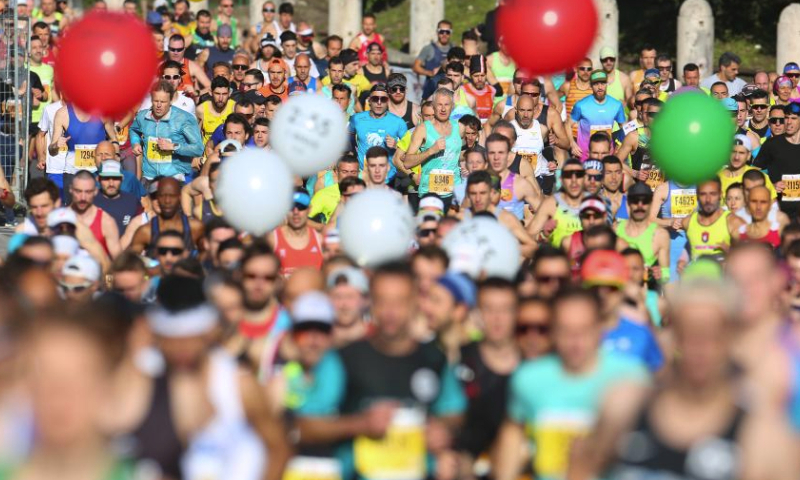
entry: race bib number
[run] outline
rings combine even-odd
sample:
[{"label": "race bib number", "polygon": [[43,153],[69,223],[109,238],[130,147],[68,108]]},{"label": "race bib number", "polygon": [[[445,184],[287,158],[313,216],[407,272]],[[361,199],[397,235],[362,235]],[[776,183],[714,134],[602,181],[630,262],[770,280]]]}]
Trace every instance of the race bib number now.
[{"label": "race bib number", "polygon": [[532,152],[534,153],[522,153],[521,151],[520,155],[522,160],[526,161],[531,165],[532,169],[536,169],[538,162],[538,153]]},{"label": "race bib number", "polygon": [[395,414],[385,437],[380,440],[373,440],[366,437],[357,437],[353,443],[356,471],[361,477],[373,480],[414,480],[426,478],[426,450],[424,434],[425,417],[423,412],[411,409],[399,409]]},{"label": "race bib number", "polygon": [[800,175],[784,175],[780,178],[784,183],[784,189],[782,193],[782,201],[791,201],[793,202],[800,201]]},{"label": "race bib number", "polygon": [[548,415],[544,418],[537,420],[536,425],[532,428],[534,444],[536,445],[536,452],[533,463],[533,468],[539,477],[546,478],[565,478],[568,464],[569,453],[574,441],[583,437],[589,433],[592,420],[590,415],[569,412]]},{"label": "race bib number", "polygon": [[451,194],[454,189],[454,183],[455,177],[453,172],[449,170],[438,169],[430,170],[429,177],[429,192],[435,193],[438,195],[444,195]]},{"label": "race bib number", "polygon": [[341,468],[338,460],[331,458],[297,456],[290,460],[285,469],[282,480],[341,480]]},{"label": "race bib number", "polygon": [[596,133],[601,132],[606,134],[611,141],[612,135],[613,125],[590,125],[590,137]]},{"label": "race bib number", "polygon": [[641,169],[648,172],[648,176],[645,182],[652,190],[654,190],[665,181],[664,176],[662,171],[653,165],[642,163]]},{"label": "race bib number", "polygon": [[96,169],[95,156],[95,151],[96,145],[89,145],[84,144],[75,146],[75,167],[79,169]]},{"label": "race bib number", "polygon": [[671,191],[671,212],[673,218],[683,218],[687,217],[696,210],[697,204],[697,197],[695,189],[677,189]]},{"label": "race bib number", "polygon": [[636,121],[632,121],[625,123],[623,126],[623,131],[625,135],[627,135],[636,130],[637,126]]},{"label": "race bib number", "polygon": [[162,152],[158,147],[158,139],[154,137],[149,137],[147,145],[147,158],[150,162],[155,163],[172,163],[172,152]]}]

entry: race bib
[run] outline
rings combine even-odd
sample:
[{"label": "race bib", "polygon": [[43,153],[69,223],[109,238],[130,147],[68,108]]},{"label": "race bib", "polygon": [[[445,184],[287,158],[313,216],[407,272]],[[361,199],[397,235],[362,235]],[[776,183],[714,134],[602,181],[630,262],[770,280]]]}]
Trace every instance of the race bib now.
[{"label": "race bib", "polygon": [[671,212],[673,218],[683,218],[687,217],[696,210],[697,204],[697,197],[695,189],[677,189],[671,191]]},{"label": "race bib", "polygon": [[590,137],[596,133],[601,132],[606,134],[610,140],[612,136],[613,125],[590,125]]},{"label": "race bib", "polygon": [[644,182],[653,190],[654,190],[665,181],[664,176],[662,171],[653,165],[642,163],[641,169],[648,172],[648,177]]},{"label": "race bib", "polygon": [[537,420],[536,425],[532,428],[534,443],[536,447],[536,454],[533,461],[533,469],[540,478],[565,478],[568,464],[569,453],[574,441],[588,434],[592,423],[592,415],[576,412],[559,412],[547,415],[543,418]]},{"label": "race bib", "polygon": [[454,183],[455,177],[453,171],[441,169],[434,169],[429,172],[429,192],[435,193],[438,195],[447,195],[452,194],[454,187]]},{"label": "race bib", "polygon": [[625,123],[623,126],[623,131],[625,135],[627,135],[634,131],[638,128],[636,122],[637,121],[632,121]]},{"label": "race bib", "polygon": [[282,480],[341,480],[341,467],[338,460],[331,458],[297,456],[290,460],[285,469]]},{"label": "race bib", "polygon": [[89,169],[93,170],[97,168],[95,161],[95,151],[96,145],[80,144],[82,145],[75,145],[75,167],[79,169]]},{"label": "race bib", "polygon": [[538,153],[532,152],[534,153],[526,153],[520,152],[520,155],[521,159],[528,162],[534,170],[536,169],[538,161]]},{"label": "race bib", "polygon": [[425,416],[423,412],[412,409],[405,408],[396,410],[391,424],[385,437],[380,440],[373,440],[363,436],[356,437],[353,445],[356,471],[361,477],[372,480],[418,480],[426,477],[426,450],[424,433],[425,425]]},{"label": "race bib", "polygon": [[800,175],[783,175],[781,178],[785,185],[782,194],[782,201],[791,201],[793,202],[800,201]]},{"label": "race bib", "polygon": [[150,162],[155,163],[172,163],[172,152],[162,152],[158,147],[158,139],[154,137],[148,137],[147,150],[147,158]]}]

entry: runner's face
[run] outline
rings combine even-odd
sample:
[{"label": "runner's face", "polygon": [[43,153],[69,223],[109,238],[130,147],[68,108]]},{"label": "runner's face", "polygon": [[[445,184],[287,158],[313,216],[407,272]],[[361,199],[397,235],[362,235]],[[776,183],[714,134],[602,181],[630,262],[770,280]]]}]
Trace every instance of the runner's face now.
[{"label": "runner's face", "polygon": [[584,189],[585,173],[583,169],[572,167],[562,170],[562,184],[566,193],[572,198],[579,198]]},{"label": "runner's face", "polygon": [[119,177],[100,177],[100,185],[103,192],[106,196],[111,198],[116,197],[119,193],[122,179]]},{"label": "runner's face", "polygon": [[199,336],[172,338],[156,336],[156,342],[157,346],[162,353],[171,370],[182,371],[193,371],[197,370],[209,347],[212,341],[205,336]]},{"label": "runner's face", "polygon": [[[333,40],[329,42],[328,41],[327,46],[328,58],[332,58],[338,56],[343,48],[342,42],[338,40]],[[330,74],[330,68],[329,71]]]},{"label": "runner's face", "polygon": [[518,122],[523,129],[529,128],[533,123],[535,106],[530,96],[524,95],[518,99],[516,110],[516,117]]},{"label": "runner's face", "polygon": [[700,79],[699,70],[695,71],[688,71],[684,72],[684,85],[689,86],[699,87]]},{"label": "runner's face", "polygon": [[453,99],[446,95],[435,95],[433,106],[434,106],[435,116],[436,120],[440,122],[444,122],[448,121],[451,113],[453,109]]},{"label": "runner's face", "polygon": [[800,117],[796,114],[789,114],[786,118],[786,122],[785,133],[790,136],[798,132],[798,129],[800,129]]},{"label": "runner's face", "polygon": [[258,148],[262,148],[266,147],[269,143],[269,127],[261,125],[255,125],[253,131],[253,136],[254,142]]},{"label": "runner's face", "polygon": [[739,69],[739,64],[735,62],[731,62],[730,66],[722,66],[721,68],[725,81],[731,81],[735,80],[738,75]]},{"label": "runner's face", "polygon": [[231,122],[226,125],[224,133],[226,139],[232,139],[237,140],[240,144],[244,145],[246,143],[247,137],[246,131],[244,125],[237,123],[233,123]]},{"label": "runner's face", "polygon": [[306,228],[308,217],[308,206],[303,207],[302,205],[294,204],[291,210],[287,216],[287,223],[289,227],[295,230],[302,230]]},{"label": "runner's face", "polygon": [[253,75],[245,75],[242,84],[242,88],[244,92],[261,88],[264,85],[256,79]]},{"label": "runner's face", "polygon": [[468,185],[467,194],[471,204],[473,212],[483,212],[488,210],[492,203],[492,194],[491,187],[485,183],[481,182],[473,185]]},{"label": "runner's face", "polygon": [[788,101],[791,95],[792,90],[792,86],[788,85],[780,85],[778,88],[778,97],[784,102]]},{"label": "runner's face", "polygon": [[589,149],[589,157],[595,159],[601,159],[611,154],[609,142],[603,141],[598,142],[590,142]]},{"label": "runner's face", "polygon": [[181,62],[183,61],[185,53],[185,46],[184,41],[180,40],[169,41],[168,48],[168,55],[169,59],[174,61]]},{"label": "runner's face", "polygon": [[30,44],[30,56],[32,60],[36,63],[41,63],[43,56],[43,48],[42,43],[38,38],[31,41]]},{"label": "runner's face", "polygon": [[116,159],[116,154],[115,150],[113,146],[110,142],[100,142],[95,149],[95,159],[99,162],[111,159]]},{"label": "runner's face", "polygon": [[389,170],[387,157],[378,157],[374,158],[367,159],[367,166],[370,182],[375,185],[380,185],[384,184]]},{"label": "runner's face", "polygon": [[342,111],[346,112],[349,106],[349,97],[347,93],[343,91],[333,90],[332,93],[332,100],[339,105]]},{"label": "runner's face", "polygon": [[92,204],[97,192],[95,181],[92,179],[83,179],[75,178],[72,183],[70,190],[73,201],[73,208],[79,213],[84,213]]},{"label": "runner's face", "polygon": [[302,81],[305,82],[309,77],[311,67],[309,58],[305,55],[301,55],[295,62],[295,66],[297,78]]},{"label": "runner's face", "polygon": [[244,116],[248,121],[250,123],[254,122],[255,118],[255,110],[253,106],[249,106],[245,107],[237,105],[235,112],[240,114]]},{"label": "runner's face", "polygon": [[763,72],[759,72],[754,78],[754,82],[758,88],[767,92],[771,90],[769,87],[769,75]]},{"label": "runner's face", "polygon": [[175,264],[180,260],[188,257],[189,252],[186,249],[182,239],[171,237],[160,237],[156,245],[156,255],[161,267],[163,273],[166,274],[172,272]]},{"label": "runner's face", "polygon": [[588,209],[581,212],[580,217],[581,223],[584,231],[588,229],[593,226],[605,224],[606,217],[604,214],[592,209]]},{"label": "runner's face", "polygon": [[435,111],[433,107],[431,106],[428,106],[421,108],[421,116],[423,121],[430,121],[432,122],[435,118]]},{"label": "runner's face", "polygon": [[369,36],[375,31],[376,23],[374,19],[370,17],[365,17],[362,21],[362,27],[363,33],[367,36]]},{"label": "runner's face", "polygon": [[288,29],[291,24],[293,19],[293,14],[289,13],[279,13],[279,19],[283,30]]},{"label": "runner's face", "polygon": [[759,123],[763,122],[766,118],[769,110],[769,106],[766,99],[760,98],[751,101],[750,107],[752,114],[754,120]]},{"label": "runner's face", "polygon": [[712,215],[719,209],[721,193],[718,184],[711,182],[703,184],[697,188],[698,204],[699,202],[701,212],[708,216]]},{"label": "runner's face", "polygon": [[441,333],[452,324],[453,311],[456,305],[452,295],[446,288],[438,283],[434,283],[424,298],[420,299],[420,309],[428,323],[428,327],[432,332]]},{"label": "runner's face", "polygon": [[471,74],[471,79],[472,83],[476,89],[480,90],[486,87],[486,73],[481,71]]},{"label": "runner's face", "polygon": [[606,97],[607,83],[605,82],[593,82],[591,86],[593,94],[597,100],[602,101]]},{"label": "runner's face", "polygon": [[56,9],[56,5],[55,0],[41,0],[41,10],[44,15],[49,16],[54,13]]},{"label": "runner's face", "polygon": [[32,196],[28,203],[29,210],[38,228],[43,229],[46,225],[47,215],[56,207],[55,203],[51,198],[47,192],[42,192],[42,193]]},{"label": "runner's face", "polygon": [[339,64],[330,64],[329,67],[329,75],[331,80],[331,84],[335,85],[341,83],[344,76],[344,69],[343,65]]},{"label": "runner's face", "polygon": [[737,126],[742,127],[747,119],[747,106],[746,102],[737,102]]},{"label": "runner's face", "polygon": [[230,89],[222,87],[213,90],[212,95],[214,106],[219,112],[224,109],[227,104],[230,97]]},{"label": "runner's face", "polygon": [[650,127],[652,123],[660,111],[661,106],[649,105],[645,105],[643,108],[643,123],[646,127]]},{"label": "runner's face", "polygon": [[330,348],[332,344],[332,338],[329,332],[324,331],[319,328],[308,328],[293,332],[292,337],[298,349],[298,357],[301,364],[307,369],[313,368]]},{"label": "runner's face", "polygon": [[371,65],[376,67],[382,65],[382,52],[379,48],[373,47],[368,53],[368,61]]},{"label": "runner's face", "polygon": [[329,290],[329,297],[336,313],[337,323],[344,326],[349,326],[354,324],[355,322],[360,321],[366,308],[366,299],[359,290],[348,284],[339,284]]},{"label": "runner's face", "polygon": [[743,192],[741,188],[728,189],[726,200],[726,205],[731,212],[735,212],[739,210],[744,207],[744,196]]},{"label": "runner's face", "polygon": [[654,68],[655,64],[656,52],[655,50],[642,50],[640,57],[640,64],[643,70],[650,69]]},{"label": "runner's face", "polygon": [[205,34],[203,35],[210,33],[211,22],[211,18],[206,16],[199,16],[197,19],[197,29],[198,33]]},{"label": "runner's face", "polygon": [[478,131],[468,126],[464,127],[464,136],[465,144],[470,147],[474,145],[477,139],[478,135]]},{"label": "runner's face", "polygon": [[381,116],[387,111],[389,98],[387,93],[379,91],[374,91],[376,92],[371,93],[369,98],[370,108],[373,113],[377,116]]},{"label": "runner's face", "polygon": [[285,56],[290,59],[295,57],[297,52],[297,42],[293,40],[289,40],[281,43],[281,47],[283,48]]},{"label": "runner's face", "polygon": [[487,341],[494,343],[513,340],[515,327],[517,304],[516,293],[512,290],[489,288],[491,289],[483,289],[478,296],[478,308],[485,327],[484,336]]},{"label": "runner's face", "polygon": [[717,86],[712,86],[711,91],[712,96],[718,99],[723,99],[728,97],[728,90],[726,85],[715,85]]},{"label": "runner's face", "polygon": [[356,60],[344,65],[344,67],[345,75],[349,78],[355,75],[359,69],[360,65],[358,60]]},{"label": "runner's face", "polygon": [[354,177],[358,176],[359,170],[358,163],[340,162],[337,167],[338,180],[340,181],[348,177]]},{"label": "runner's face", "polygon": [[625,260],[628,270],[630,281],[636,284],[643,284],[645,271],[643,260],[640,255],[631,254],[629,255],[625,255]]},{"label": "runner's face", "polygon": [[554,312],[554,319],[553,340],[556,351],[568,369],[575,370],[581,370],[590,364],[596,356],[600,340],[600,322],[598,317],[599,313],[591,302],[583,299],[574,299],[557,303]]},{"label": "runner's face", "polygon": [[577,68],[577,75],[580,80],[584,82],[588,82],[589,81],[592,69],[592,63],[587,61],[583,61]]},{"label": "runner's face", "polygon": [[174,68],[165,68],[163,74],[163,78],[168,81],[173,88],[177,90],[180,85],[182,81],[181,74],[179,70]]},{"label": "runner's face", "polygon": [[214,77],[220,76],[228,80],[229,82],[232,78],[231,70],[226,67],[222,66],[217,66],[219,67],[215,67],[212,71]]},{"label": "runner's face", "polygon": [[143,272],[129,271],[122,271],[113,274],[113,290],[117,292],[133,302],[141,302],[148,285],[147,278]]},{"label": "runner's face", "polygon": [[404,339],[408,337],[410,322],[416,312],[416,288],[412,281],[402,276],[392,276],[386,275],[373,280],[371,291],[372,316],[380,336],[388,340],[397,339]]},{"label": "runner's face", "polygon": [[767,217],[769,213],[771,205],[770,193],[766,188],[762,187],[763,188],[756,188],[750,191],[748,195],[748,209],[754,221],[764,221]]},{"label": "runner's face", "polygon": [[500,141],[493,141],[486,144],[488,162],[490,167],[494,173],[499,174],[505,171],[508,167],[508,163],[509,151],[507,143]]},{"label": "runner's face", "polygon": [[463,74],[453,70],[448,70],[446,73],[446,77],[451,80],[456,90],[462,85],[463,81]]},{"label": "runner's face", "polygon": [[276,65],[270,65],[268,72],[270,83],[273,88],[278,88],[283,84],[285,77],[285,71],[280,66]]},{"label": "runner's face", "polygon": [[672,66],[670,61],[663,61],[658,63],[657,68],[662,82],[666,82],[670,79],[671,75]]},{"label": "runner's face", "polygon": [[50,37],[50,31],[49,27],[45,28],[40,28],[36,27],[38,28],[34,28],[33,34],[39,38],[43,46],[48,46]]},{"label": "runner's face", "polygon": [[[238,57],[232,61],[232,73],[234,80],[240,83],[249,81],[247,79],[246,71],[248,70],[249,66],[246,60],[240,57]],[[249,77],[252,79],[248,82],[255,82],[255,78]],[[259,86],[263,85],[261,81]]]},{"label": "runner's face", "polygon": [[274,21],[276,14],[276,8],[273,3],[267,2],[262,7],[262,16],[265,23],[271,23]]},{"label": "runner's face", "polygon": [[621,164],[610,163],[612,164],[604,164],[604,175],[603,186],[606,191],[615,192],[619,191],[623,177]]},{"label": "runner's face", "polygon": [[529,302],[519,307],[517,316],[516,329],[516,333],[517,343],[525,359],[530,359],[539,357],[548,353],[552,350],[552,341],[549,334],[551,327],[550,309],[541,303],[535,302]]},{"label": "runner's face", "polygon": [[177,213],[180,206],[180,188],[176,180],[175,182],[160,182],[157,193],[157,198],[161,212],[161,216],[167,219],[173,218]]},{"label": "runner's face", "polygon": [[614,57],[606,57],[608,58],[601,59],[601,64],[604,71],[608,74],[612,73],[614,71],[616,62],[616,58]]},{"label": "runner's face", "polygon": [[780,135],[784,134],[786,129],[785,118],[785,113],[781,110],[777,110],[770,112],[769,117],[770,121],[769,123],[771,131],[773,135]]},{"label": "runner's face", "polygon": [[260,256],[249,259],[242,267],[242,285],[245,292],[245,305],[248,310],[253,311],[263,310],[273,297],[275,293],[279,276],[279,266],[277,260],[270,256]]},{"label": "runner's face", "polygon": [[742,167],[748,162],[750,157],[750,153],[745,147],[740,145],[735,145],[731,157],[730,165],[733,170],[737,170]]},{"label": "runner's face", "polygon": [[646,99],[651,98],[649,95],[636,96],[634,105],[637,112],[639,114],[639,118],[643,117],[643,113],[642,112],[644,108],[644,104],[643,103]]},{"label": "runner's face", "polygon": [[593,195],[598,194],[602,185],[603,174],[601,171],[593,169],[587,169],[586,174],[585,187],[587,192]]}]

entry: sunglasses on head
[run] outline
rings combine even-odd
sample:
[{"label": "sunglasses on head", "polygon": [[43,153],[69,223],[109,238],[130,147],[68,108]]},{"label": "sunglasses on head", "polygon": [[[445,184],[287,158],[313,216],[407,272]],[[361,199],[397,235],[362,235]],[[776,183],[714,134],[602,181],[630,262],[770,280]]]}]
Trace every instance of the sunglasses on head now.
[{"label": "sunglasses on head", "polygon": [[562,178],[567,179],[578,179],[583,178],[586,174],[584,170],[570,170],[566,171],[562,171]]},{"label": "sunglasses on head", "polygon": [[533,98],[537,98],[540,96],[540,92],[524,92],[520,94],[529,96]]},{"label": "sunglasses on head", "polygon": [[165,256],[168,254],[175,256],[181,256],[186,249],[179,247],[157,247],[156,249],[158,256]]},{"label": "sunglasses on head", "polygon": [[769,123],[771,124],[775,124],[780,125],[785,124],[785,118],[783,117],[772,117],[769,119]]},{"label": "sunglasses on head", "polygon": [[162,75],[162,78],[165,80],[179,80],[182,78],[181,75]]},{"label": "sunglasses on head", "polygon": [[387,103],[389,99],[388,100],[388,96],[370,96],[370,101],[377,103]]},{"label": "sunglasses on head", "polygon": [[550,325],[541,324],[537,325],[533,324],[517,324],[515,327],[515,331],[517,335],[524,335],[531,332],[534,332],[540,335],[547,335],[550,331]]},{"label": "sunglasses on head", "polygon": [[249,68],[248,65],[238,64],[233,64],[232,67],[233,70],[246,70]]}]

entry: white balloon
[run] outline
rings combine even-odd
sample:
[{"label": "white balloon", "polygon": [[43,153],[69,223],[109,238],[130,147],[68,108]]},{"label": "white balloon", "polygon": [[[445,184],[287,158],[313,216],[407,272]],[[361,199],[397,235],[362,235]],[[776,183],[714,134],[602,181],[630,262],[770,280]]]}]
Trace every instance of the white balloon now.
[{"label": "white balloon", "polygon": [[284,159],[294,174],[305,177],[310,176],[332,165],[346,150],[348,138],[345,114],[337,104],[321,95],[311,94],[303,94],[292,97],[277,111],[271,124],[270,142],[275,151]]},{"label": "white balloon", "polygon": [[400,259],[407,255],[414,236],[415,225],[410,207],[397,195],[384,189],[370,189],[355,195],[349,200],[345,207],[339,222],[340,237],[344,252],[362,266],[373,267],[388,261]]},{"label": "white balloon", "polygon": [[445,237],[442,245],[450,259],[450,268],[466,274],[476,279],[480,278],[482,274],[488,277],[498,277],[512,280],[516,277],[520,264],[520,244],[510,231],[496,220],[483,217],[466,219],[450,231]]},{"label": "white balloon", "polygon": [[235,228],[257,235],[262,235],[273,229],[282,223],[287,213],[291,210],[293,199],[293,175],[282,159],[270,151],[247,148],[237,154],[223,161],[215,194],[223,213],[224,218]]}]

